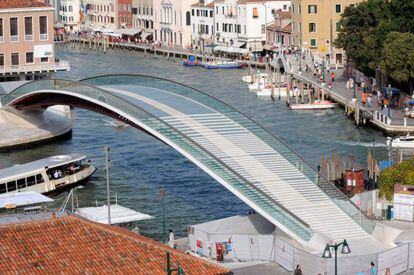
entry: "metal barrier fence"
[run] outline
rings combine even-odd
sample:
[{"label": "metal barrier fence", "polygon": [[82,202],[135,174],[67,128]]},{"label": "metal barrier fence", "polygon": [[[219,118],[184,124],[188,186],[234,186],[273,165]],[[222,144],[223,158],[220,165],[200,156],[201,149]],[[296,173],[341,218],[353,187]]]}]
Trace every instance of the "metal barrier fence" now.
[{"label": "metal barrier fence", "polygon": [[[216,258],[215,242],[228,242],[230,239],[232,243],[232,251],[226,254],[224,260],[236,259],[244,261],[262,260],[275,262],[288,271],[293,271],[297,264],[301,265],[302,272],[306,275],[313,275],[322,274],[327,275],[334,274],[335,266],[334,258],[326,259],[295,247],[284,239],[277,235],[239,234],[221,233],[223,234],[208,233],[198,229],[194,229],[194,232],[189,234],[190,248],[195,252],[212,259]],[[378,269],[378,274],[384,274],[386,267],[390,268],[392,274],[399,274],[410,269],[414,268],[414,242],[410,242],[400,243],[397,247],[378,253],[352,256],[352,251],[350,255],[338,257],[338,274],[348,275],[353,274],[369,274],[370,263],[373,261]],[[197,241],[201,244],[201,248],[197,246]]]}]

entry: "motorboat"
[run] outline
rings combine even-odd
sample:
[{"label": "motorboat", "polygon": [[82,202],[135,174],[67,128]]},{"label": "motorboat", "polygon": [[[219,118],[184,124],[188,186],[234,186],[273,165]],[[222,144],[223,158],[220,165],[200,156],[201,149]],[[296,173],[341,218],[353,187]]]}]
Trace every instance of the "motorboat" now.
[{"label": "motorboat", "polygon": [[295,104],[289,104],[290,109],[295,110],[311,110],[330,109],[334,108],[339,104],[328,100],[315,100],[315,101],[311,103]]},{"label": "motorboat", "polygon": [[[286,98],[287,96],[287,87],[280,87],[280,90],[278,87],[274,87],[273,89],[273,93],[276,98],[277,98],[280,96],[282,98]],[[266,89],[262,89],[256,92],[256,95],[259,97],[271,97],[272,95],[272,88],[264,88]],[[291,91],[290,94],[291,98],[293,95],[293,91]]]},{"label": "motorboat", "polygon": [[191,55],[187,58],[189,59],[184,60],[183,63],[184,66],[201,66],[202,64],[201,62],[197,60],[195,56]]},{"label": "motorboat", "polygon": [[410,148],[414,149],[414,136],[410,136],[409,134],[405,136],[396,137],[396,138],[387,137],[387,139],[386,143],[388,147],[399,148]]},{"label": "motorboat", "polygon": [[47,195],[56,193],[86,182],[96,170],[90,161],[86,160],[86,156],[79,154],[70,154],[66,155],[57,155],[23,164],[16,165],[0,170],[0,194],[16,192],[31,191]]},{"label": "motorboat", "polygon": [[246,65],[242,64],[239,64],[237,61],[229,60],[226,60],[222,61],[210,61],[203,64],[203,67],[209,69],[231,69],[242,68]]},{"label": "motorboat", "polygon": [[256,82],[253,80],[257,79],[259,79],[262,80],[262,78],[264,83],[264,79],[267,79],[268,77],[268,73],[257,73],[259,74],[254,74],[252,78],[252,75],[247,75],[242,77],[242,81],[246,83],[251,83]]}]

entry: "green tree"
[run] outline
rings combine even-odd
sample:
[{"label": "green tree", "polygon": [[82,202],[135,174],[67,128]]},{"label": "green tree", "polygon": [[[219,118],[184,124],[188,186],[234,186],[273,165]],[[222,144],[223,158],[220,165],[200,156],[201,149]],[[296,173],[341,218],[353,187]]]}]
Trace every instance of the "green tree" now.
[{"label": "green tree", "polygon": [[413,91],[414,67],[414,34],[406,32],[404,33],[394,32],[390,32],[386,37],[384,45],[382,52],[382,60],[381,64],[387,74],[393,79],[401,83],[407,83],[411,94]]},{"label": "green tree", "polygon": [[[387,22],[386,18],[389,18],[389,12],[383,0],[369,0],[354,6],[349,6],[345,9],[340,22],[341,27],[337,38],[334,42],[335,46],[342,48],[346,51],[347,57],[353,61],[359,70],[366,72],[375,68],[379,61],[381,54],[383,40],[391,27]],[[377,28],[381,23],[382,27],[378,29]]]},{"label": "green tree", "polygon": [[394,184],[410,185],[414,185],[414,157],[401,163],[393,166],[382,171],[379,178],[379,196],[391,201],[393,199],[394,189]]}]

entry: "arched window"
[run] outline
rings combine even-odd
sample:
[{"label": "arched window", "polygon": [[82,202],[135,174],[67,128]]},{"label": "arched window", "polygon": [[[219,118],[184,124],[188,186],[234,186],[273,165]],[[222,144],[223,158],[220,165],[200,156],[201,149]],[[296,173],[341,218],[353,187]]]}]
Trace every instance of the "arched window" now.
[{"label": "arched window", "polygon": [[191,26],[191,16],[190,11],[187,11],[186,14],[186,26]]}]

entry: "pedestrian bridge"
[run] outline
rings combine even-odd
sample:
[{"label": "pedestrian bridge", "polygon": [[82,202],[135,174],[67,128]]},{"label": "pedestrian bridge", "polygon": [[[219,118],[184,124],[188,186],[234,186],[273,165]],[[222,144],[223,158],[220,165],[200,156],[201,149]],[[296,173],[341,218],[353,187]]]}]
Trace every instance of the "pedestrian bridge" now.
[{"label": "pedestrian bridge", "polygon": [[189,159],[251,207],[303,246],[315,251],[322,251],[326,243],[347,239],[355,253],[359,246],[366,252],[381,250],[384,246],[372,236],[376,225],[358,210],[356,206],[331,184],[317,173],[312,167],[284,143],[246,116],[222,102],[202,92],[180,84],[162,79],[148,76],[113,75],[87,79],[77,82],[62,80],[44,80],[32,82],[20,87],[0,100],[4,108],[22,111],[43,108],[59,104],[84,108],[110,116],[125,122],[145,132],[167,144]]}]

